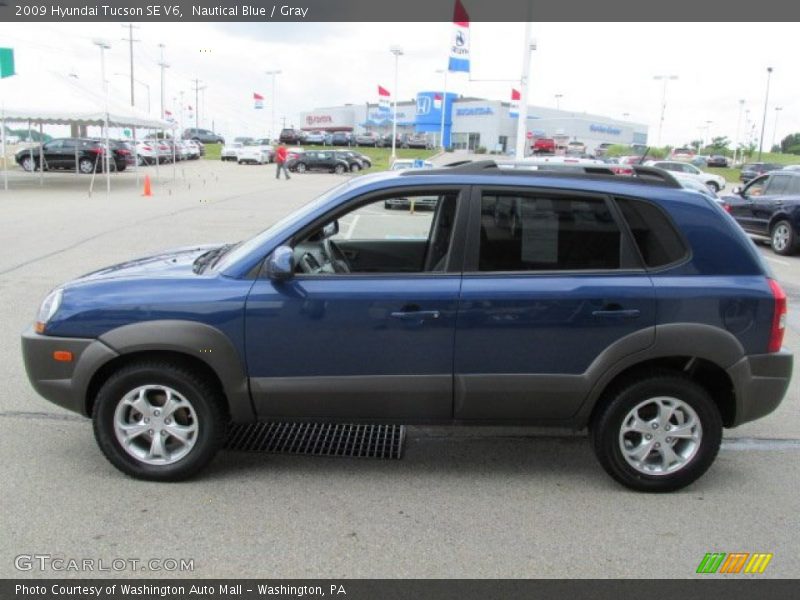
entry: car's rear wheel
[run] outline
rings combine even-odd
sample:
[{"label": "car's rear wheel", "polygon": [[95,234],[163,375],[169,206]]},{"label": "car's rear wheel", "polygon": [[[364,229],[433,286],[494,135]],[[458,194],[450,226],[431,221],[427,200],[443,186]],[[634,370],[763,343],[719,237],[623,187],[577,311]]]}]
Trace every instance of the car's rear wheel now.
[{"label": "car's rear wheel", "polygon": [[192,476],[209,463],[223,443],[226,429],[226,422],[222,397],[212,384],[189,370],[167,363],[154,361],[131,364],[114,373],[101,388],[96,399],[93,414],[94,433],[100,448],[111,463],[122,472],[137,478],[160,481],[178,481]]},{"label": "car's rear wheel", "polygon": [[302,163],[298,163],[295,167],[295,169],[298,173],[302,173],[306,172],[307,169],[305,163],[300,162]]},{"label": "car's rear wheel", "polygon": [[357,164],[352,164],[350,168],[351,172],[359,172],[361,167]]},{"label": "car's rear wheel", "polygon": [[718,193],[720,190],[720,186],[714,181],[709,181],[711,182],[707,182],[707,187],[713,191],[714,193]]},{"label": "car's rear wheel", "polygon": [[91,174],[95,169],[95,162],[90,159],[86,158],[82,158],[79,160],[78,167],[79,171],[84,174]]},{"label": "car's rear wheel", "polygon": [[338,164],[334,167],[334,173],[339,174],[343,174],[345,170],[345,169],[344,165]]},{"label": "car's rear wheel", "polygon": [[771,232],[771,245],[774,252],[780,255],[788,256],[794,254],[797,246],[797,242],[793,227],[788,221],[783,220],[774,225]]},{"label": "car's rear wheel", "polygon": [[649,492],[668,492],[687,486],[701,476],[712,464],[718,452],[722,434],[722,423],[718,408],[704,388],[682,374],[668,371],[655,371],[643,377],[630,381],[613,391],[607,402],[593,421],[591,433],[595,453],[603,468],[617,481],[632,489]]}]

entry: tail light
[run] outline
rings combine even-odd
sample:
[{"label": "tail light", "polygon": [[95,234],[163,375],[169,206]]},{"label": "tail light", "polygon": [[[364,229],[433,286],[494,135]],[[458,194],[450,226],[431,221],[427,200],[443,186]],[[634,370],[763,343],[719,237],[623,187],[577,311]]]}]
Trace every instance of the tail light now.
[{"label": "tail light", "polygon": [[98,155],[103,154],[103,148],[99,146],[95,147],[93,147],[88,149],[88,151],[94,154]]},{"label": "tail light", "polygon": [[732,209],[731,205],[727,203],[723,203],[722,206],[725,211],[729,213],[732,213]]},{"label": "tail light", "polygon": [[771,353],[780,351],[783,341],[785,330],[787,311],[787,298],[785,293],[777,281],[768,278],[768,283],[772,292],[774,300],[774,311],[768,347],[767,351]]},{"label": "tail light", "polygon": [[125,156],[125,155],[129,155],[131,153],[126,149],[118,149],[117,152],[119,154]]}]

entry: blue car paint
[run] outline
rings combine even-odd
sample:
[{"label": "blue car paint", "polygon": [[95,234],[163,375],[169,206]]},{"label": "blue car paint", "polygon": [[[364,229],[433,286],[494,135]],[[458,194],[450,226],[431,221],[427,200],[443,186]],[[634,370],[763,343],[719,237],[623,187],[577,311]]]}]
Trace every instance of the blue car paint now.
[{"label": "blue car paint", "polygon": [[[285,284],[252,276],[265,257],[294,233],[349,200],[364,194],[403,187],[444,185],[531,186],[530,177],[478,175],[399,175],[391,173],[363,177],[346,183],[232,251],[215,267],[199,275],[192,272],[191,263],[205,248],[186,249],[104,269],[65,285],[63,305],[45,331],[50,336],[93,338],[127,324],[166,319],[202,322],[220,330],[230,339],[252,378],[404,374],[425,375],[513,374],[527,372],[581,374],[603,348],[628,335],[645,330],[641,344],[648,344],[657,323],[697,322],[724,328],[735,335],[747,353],[765,353],[773,303],[765,275],[769,273],[752,244],[741,244],[745,234],[721,217],[719,207],[686,191],[638,184],[556,177],[536,178],[535,187],[655,199],[670,215],[693,251],[682,264],[650,273],[586,275],[463,275],[340,276],[316,279],[299,277]],[[390,314],[410,307],[439,312],[439,319],[423,323],[395,320]],[[611,303],[640,312],[631,320],[603,319],[593,314]]]}]

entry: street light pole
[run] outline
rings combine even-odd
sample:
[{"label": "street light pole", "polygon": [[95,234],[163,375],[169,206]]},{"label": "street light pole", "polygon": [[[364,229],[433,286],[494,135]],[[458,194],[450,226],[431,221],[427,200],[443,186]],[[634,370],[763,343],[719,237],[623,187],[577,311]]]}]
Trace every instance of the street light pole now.
[{"label": "street light pole", "polygon": [[779,112],[784,108],[782,107],[776,106],[774,110],[775,110],[775,122],[773,134],[772,147],[776,146],[775,145],[776,138],[777,134],[778,120]]},{"label": "street light pole", "polygon": [[161,112],[160,116],[162,120],[165,118],[165,105],[164,101],[165,97],[165,69],[170,67],[164,60],[164,51],[165,45],[162,43],[159,44],[160,52],[160,60],[158,64],[160,68],[161,82],[160,98]]},{"label": "street light pole", "polygon": [[275,114],[276,92],[276,75],[281,74],[282,70],[270,70],[265,72],[265,74],[271,76],[271,93],[272,97],[271,106],[271,122],[270,139],[274,142],[276,138],[275,135]]},{"label": "street light pole", "polygon": [[396,143],[397,121],[397,109],[398,87],[398,74],[399,56],[403,55],[403,49],[399,46],[395,45],[390,47],[390,52],[394,55],[395,59],[393,102],[393,115],[392,138],[392,142],[390,162],[393,163],[396,158]]},{"label": "street light pole", "polygon": [[678,75],[657,75],[652,79],[657,80],[663,80],[662,103],[657,142],[657,145],[660,146],[664,120],[665,119],[666,99],[666,94],[668,81],[678,79]]},{"label": "street light pole", "polygon": [[536,43],[531,37],[531,17],[532,3],[528,2],[524,34],[524,43],[523,64],[520,82],[520,102],[516,134],[516,139],[515,156],[516,160],[521,160],[525,158],[526,150],[527,117],[529,98],[529,80],[531,57],[533,51],[536,50]]},{"label": "street light pole", "polygon": [[105,66],[105,50],[111,49],[111,45],[106,41],[101,39],[94,39],[93,44],[99,47],[101,55],[101,74],[104,93],[105,110],[104,121],[105,137],[104,160],[106,172],[107,195],[110,195],[110,153],[109,130],[109,107],[108,105],[109,97],[108,83],[106,79]]},{"label": "street light pole", "polygon": [[563,94],[555,94],[556,106],[557,110],[560,110],[560,100],[563,96]]},{"label": "street light pole", "polygon": [[768,105],[769,94],[769,90],[771,75],[773,68],[768,66],[767,71],[767,80],[765,96],[764,113],[763,112],[762,126],[759,145],[759,149],[758,160],[761,161],[766,120]]},{"label": "street light pole", "polygon": [[737,155],[739,148],[741,144],[740,137],[741,120],[743,108],[745,103],[745,99],[739,99],[739,110],[737,120],[736,136],[734,142],[735,146],[734,150],[733,163],[732,167],[736,165]]}]

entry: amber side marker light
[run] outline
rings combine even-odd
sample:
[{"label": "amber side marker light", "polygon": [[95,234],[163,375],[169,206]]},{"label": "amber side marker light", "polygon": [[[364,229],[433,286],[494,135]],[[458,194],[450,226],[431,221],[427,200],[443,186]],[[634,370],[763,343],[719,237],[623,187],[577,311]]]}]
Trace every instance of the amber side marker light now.
[{"label": "amber side marker light", "polygon": [[73,359],[73,353],[69,351],[53,351],[53,359],[60,362],[71,362]]},{"label": "amber side marker light", "polygon": [[36,322],[35,327],[35,332],[38,334],[43,334],[45,329],[45,323],[41,322]]}]

